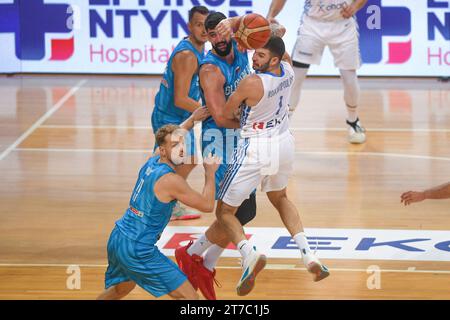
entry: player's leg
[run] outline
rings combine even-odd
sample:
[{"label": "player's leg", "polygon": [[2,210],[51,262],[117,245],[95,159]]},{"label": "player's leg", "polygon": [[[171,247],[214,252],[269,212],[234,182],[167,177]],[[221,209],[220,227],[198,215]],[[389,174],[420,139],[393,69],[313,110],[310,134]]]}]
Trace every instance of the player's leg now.
[{"label": "player's leg", "polygon": [[243,296],[249,294],[254,287],[257,274],[265,267],[267,258],[256,250],[256,246],[249,240],[246,239],[244,231],[239,221],[235,216],[237,210],[237,206],[230,205],[221,200],[219,200],[217,205],[216,214],[219,224],[227,234],[229,239],[235,244],[242,258],[242,275],[237,285],[236,289],[238,295]]},{"label": "player's leg", "polygon": [[277,172],[272,175],[264,177],[262,181],[262,191],[267,193],[269,200],[279,213],[283,223],[299,247],[302,255],[303,262],[310,272],[314,273],[315,281],[318,281],[329,275],[325,267],[322,271],[322,266],[319,261],[310,250],[303,228],[299,213],[297,209],[287,196],[286,190],[288,183],[289,177],[292,173],[292,164],[294,161],[294,153],[295,145],[293,136],[287,132],[281,139],[279,143],[279,150],[278,154],[279,158]]},{"label": "player's leg", "polygon": [[127,251],[127,269],[130,278],[139,286],[155,297],[158,298],[165,295],[168,295],[175,299],[199,299],[195,290],[189,282],[186,276],[174,262],[159,251],[157,247],[135,242],[131,251]]},{"label": "player's leg", "polygon": [[[200,236],[200,238],[184,247],[177,248],[175,254],[180,267],[188,276],[191,283],[195,284],[195,288],[199,288],[204,296],[209,300],[216,300],[216,296],[214,284],[221,285],[215,278],[216,272],[215,268],[220,257],[227,246],[231,243],[226,233],[222,228],[218,227],[218,222],[216,219],[205,233]],[[243,202],[236,212],[236,216],[242,226],[251,221],[256,216],[256,196],[254,192]],[[208,238],[208,234],[213,235],[215,243]]]},{"label": "player's leg", "polygon": [[346,122],[349,127],[348,134],[350,143],[359,144],[364,143],[366,139],[364,127],[360,123],[358,115],[358,110],[359,94],[360,90],[356,72],[356,70],[346,70],[340,69],[341,78],[343,83],[344,91],[344,100],[346,105],[347,111],[347,117]]},{"label": "player's leg", "polygon": [[169,293],[167,294],[172,298],[178,300],[198,300],[199,296],[196,291],[188,280],[185,281],[185,282],[176,289]]},{"label": "player's leg", "polygon": [[298,246],[300,250],[303,262],[310,273],[311,272],[314,276],[314,281],[320,281],[329,275],[327,268],[321,264],[317,257],[313,253],[310,249],[303,228],[297,208],[293,204],[288,198],[286,194],[286,189],[281,189],[283,190],[267,192],[267,196],[272,204],[278,211],[285,226]]},{"label": "player's leg", "polygon": [[121,299],[127,295],[136,287],[136,283],[132,281],[126,281],[112,286],[107,289],[97,297],[97,300],[117,300]]},{"label": "player's leg", "polygon": [[295,80],[292,88],[291,95],[289,103],[289,113],[291,117],[292,115],[298,105],[299,105],[302,87],[307,75],[310,65],[296,61],[293,61],[293,68],[295,76]]},{"label": "player's leg", "polygon": [[347,111],[348,138],[350,143],[360,144],[365,142],[366,139],[365,130],[359,121],[358,112],[360,89],[356,71],[360,67],[361,63],[358,35],[356,22],[352,19],[336,22],[334,33],[330,35],[330,40],[329,47],[334,58],[335,66],[339,68],[343,85],[344,93],[344,100]]},{"label": "player's leg", "polygon": [[306,79],[307,73],[311,64],[320,64],[325,44],[321,38],[320,30],[320,26],[317,26],[315,21],[305,17],[300,26],[298,32],[298,36],[292,52],[293,67],[295,74],[295,81],[291,91],[291,96],[289,104],[290,114],[291,116],[298,104],[299,104],[303,82]]},{"label": "player's leg", "polygon": [[124,267],[119,256],[119,250],[121,250],[121,240],[122,242],[120,231],[116,228],[114,228],[111,233],[108,241],[107,248],[108,266],[105,275],[105,290],[96,298],[99,300],[117,300],[126,296],[135,288],[136,284],[131,280]]},{"label": "player's leg", "polygon": [[[249,138],[241,141],[235,154],[235,156],[226,173],[218,196],[219,198],[216,210],[216,216],[218,221],[217,226],[226,232],[228,237],[237,247],[242,257],[242,266],[243,272],[236,289],[238,295],[246,295],[253,289],[256,276],[264,267],[266,263],[266,256],[258,252],[254,244],[246,238],[242,225],[235,215],[239,206],[252,194],[261,181],[261,165],[259,160],[258,147],[258,142],[252,142]],[[217,234],[212,233],[207,235],[213,237]]]}]

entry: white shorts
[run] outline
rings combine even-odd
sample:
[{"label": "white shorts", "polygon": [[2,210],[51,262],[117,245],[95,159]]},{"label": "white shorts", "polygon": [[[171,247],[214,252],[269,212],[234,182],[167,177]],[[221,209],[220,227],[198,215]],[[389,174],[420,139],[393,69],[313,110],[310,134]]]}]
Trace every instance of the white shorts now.
[{"label": "white shorts", "polygon": [[361,61],[359,45],[359,35],[357,22],[354,18],[331,21],[324,21],[309,17],[304,15],[298,31],[298,35],[292,55],[293,61],[308,64],[320,64],[325,46],[328,46],[334,58],[334,63],[337,68],[344,70],[357,70],[361,65]]},{"label": "white shorts", "polygon": [[248,199],[251,193],[260,185],[263,192],[278,191],[287,187],[288,183],[288,178],[292,171],[295,152],[294,138],[288,130],[287,132],[278,137],[269,139],[253,138],[247,138],[240,140],[239,144],[233,156],[232,162],[228,166],[227,170],[221,184],[218,198],[228,205],[235,207],[239,207],[245,199]]}]

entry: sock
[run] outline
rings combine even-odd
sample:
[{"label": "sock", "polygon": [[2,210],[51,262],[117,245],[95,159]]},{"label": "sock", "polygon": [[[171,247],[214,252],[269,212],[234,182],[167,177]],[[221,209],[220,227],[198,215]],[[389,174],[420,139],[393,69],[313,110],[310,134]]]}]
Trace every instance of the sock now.
[{"label": "sock", "polygon": [[307,265],[313,258],[314,260],[314,255],[311,251],[308,244],[304,231],[299,233],[293,236],[293,238],[298,246],[301,252],[302,258],[305,265]]},{"label": "sock", "polygon": [[347,119],[348,121],[353,123],[354,122],[358,119],[357,110],[356,112],[357,108],[356,106],[351,106],[347,105],[347,115],[348,113]]},{"label": "sock", "polygon": [[205,234],[201,234],[203,235],[198,239],[188,248],[187,253],[192,256],[194,254],[201,256],[209,247],[213,245],[207,238]]},{"label": "sock", "polygon": [[293,68],[295,75],[295,80],[291,90],[291,95],[289,103],[289,109],[291,110],[295,110],[295,109],[299,103],[300,99],[302,85],[307,76],[308,68],[304,68],[294,67]]},{"label": "sock", "polygon": [[203,264],[208,270],[213,271],[216,265],[219,258],[225,249],[217,245],[214,245],[209,248],[204,256]]},{"label": "sock", "polygon": [[248,257],[253,251],[253,247],[251,243],[247,240],[241,240],[237,245],[237,247],[241,255],[244,259]]}]

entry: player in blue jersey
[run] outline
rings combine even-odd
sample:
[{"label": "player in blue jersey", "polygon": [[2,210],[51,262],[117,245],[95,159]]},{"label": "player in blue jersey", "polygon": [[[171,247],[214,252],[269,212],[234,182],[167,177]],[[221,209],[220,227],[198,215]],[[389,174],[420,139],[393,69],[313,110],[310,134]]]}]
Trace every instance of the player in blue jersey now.
[{"label": "player in blue jersey", "polygon": [[[204,56],[204,46],[207,40],[207,36],[204,27],[204,22],[209,12],[207,8],[202,6],[194,6],[189,12],[189,21],[188,26],[190,34],[177,45],[172,53],[168,62],[162,78],[159,91],[155,98],[155,104],[151,118],[154,134],[161,127],[166,124],[180,124],[187,119],[194,110],[201,106],[200,99],[200,92],[198,74],[198,68]],[[200,218],[200,213],[182,207],[177,203],[172,214],[171,220],[182,220]],[[193,159],[177,169],[177,173],[186,178],[195,166]],[[193,145],[192,135],[189,135],[187,141],[189,145]],[[187,151],[191,154],[190,147]]]},{"label": "player in blue jersey", "polygon": [[[237,44],[230,36],[222,36],[216,29],[222,20],[226,20],[226,16],[219,12],[209,14],[205,22],[205,27],[208,34],[208,39],[212,45],[212,49],[203,60],[199,72],[201,86],[206,105],[212,117],[203,122],[203,154],[213,152],[219,155],[224,161],[216,172],[216,191],[218,191],[239,138],[239,131],[240,123],[239,119],[229,119],[225,116],[224,107],[227,100],[236,89],[240,81],[251,73],[246,50],[239,50]],[[225,236],[222,241],[211,244],[204,233],[197,241],[176,250],[177,261],[182,269],[188,276],[195,288],[197,285],[205,297],[212,300],[216,298],[214,287],[215,266],[220,255],[230,242]],[[241,203],[236,213],[236,217],[243,226],[256,216],[256,199],[253,192],[250,197]],[[233,18],[235,24],[239,18]]]},{"label": "player in blue jersey", "polygon": [[[199,193],[191,188],[183,177],[176,173],[175,168],[183,164],[185,150],[183,132],[178,125],[165,125],[157,131],[156,138],[159,148],[159,155],[151,157],[141,169],[126,212],[117,222],[110,236],[107,247],[108,255],[108,266],[105,276],[105,290],[97,299],[121,299],[134,289],[137,284],[155,297],[159,297],[166,294],[175,299],[197,299],[198,295],[187,279],[186,275],[179,269],[177,265],[159,251],[156,244],[170,219],[171,213],[176,201],[180,202],[204,212],[209,212],[214,209],[215,195],[215,173],[221,161],[214,156],[205,157],[204,165],[206,178],[203,192]],[[202,120],[210,113],[204,108],[200,108],[180,126],[184,129],[191,130],[195,120]]]}]

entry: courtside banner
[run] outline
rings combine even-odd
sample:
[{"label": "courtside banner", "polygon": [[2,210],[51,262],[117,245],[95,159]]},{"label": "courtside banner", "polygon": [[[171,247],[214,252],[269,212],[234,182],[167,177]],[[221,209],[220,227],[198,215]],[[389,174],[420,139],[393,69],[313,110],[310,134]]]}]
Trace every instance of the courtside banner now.
[{"label": "courtside banner", "polygon": [[[228,16],[242,15],[251,12],[267,14],[271,0],[0,0],[0,73],[27,72],[78,73],[161,74],[175,45],[187,34],[187,24],[188,10],[194,5],[203,5],[212,10],[224,12]],[[360,75],[387,76],[450,76],[450,0],[370,0],[357,16],[360,34],[360,46],[363,65],[359,72]],[[288,1],[278,19],[288,29],[285,39],[289,52],[293,48],[300,19],[305,0]],[[331,54],[326,49],[321,66],[312,66],[310,75],[338,75]],[[342,0],[335,0],[332,6],[322,5],[322,11],[342,7]]]},{"label": "courtside banner", "polygon": [[[376,260],[439,261],[450,261],[450,231],[404,230],[356,229],[335,229],[307,228],[305,231],[311,250],[316,251],[318,258],[329,259]],[[246,235],[258,249],[262,253],[266,254],[270,258],[292,258],[299,259],[300,255],[298,247],[285,228],[268,228],[250,227],[245,229]],[[195,240],[206,231],[207,227],[181,227],[169,226],[165,230],[157,245],[164,254],[174,256],[174,251],[178,246],[187,245],[190,240]],[[234,245],[230,245],[223,253],[222,257],[241,257]]]}]

